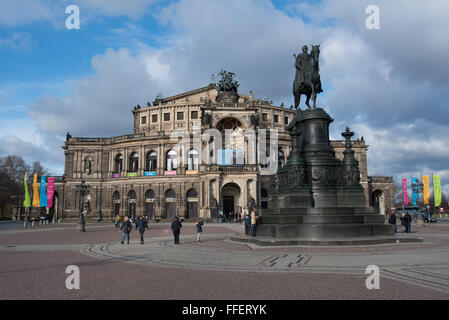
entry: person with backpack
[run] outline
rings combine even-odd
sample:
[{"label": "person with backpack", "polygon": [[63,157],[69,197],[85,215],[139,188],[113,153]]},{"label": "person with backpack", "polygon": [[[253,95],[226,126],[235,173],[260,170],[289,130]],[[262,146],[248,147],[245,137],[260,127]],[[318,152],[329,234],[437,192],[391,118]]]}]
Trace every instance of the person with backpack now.
[{"label": "person with backpack", "polygon": [[120,228],[120,223],[121,217],[118,215],[116,215],[115,221],[115,225],[116,229]]},{"label": "person with backpack", "polygon": [[199,219],[197,219],[196,224],[195,223],[197,230],[197,240],[198,244],[200,241],[201,243],[200,238],[202,231],[202,227],[204,223]]},{"label": "person with backpack", "polygon": [[148,226],[146,219],[143,218],[143,216],[139,216],[139,217],[137,220],[137,224],[140,235],[140,244],[144,244],[143,233],[144,235],[145,230],[147,230],[149,229]]},{"label": "person with backpack", "polygon": [[122,239],[121,244],[124,244],[125,237],[127,237],[127,244],[129,244],[130,233],[132,228],[132,225],[130,221],[129,220],[128,216],[124,216],[124,221],[120,228],[121,231],[123,231],[123,235]]},{"label": "person with backpack", "polygon": [[174,236],[174,242],[175,244],[179,244],[179,241],[180,231],[182,227],[182,225],[178,218],[179,217],[175,217],[173,223],[171,224],[171,228],[173,232]]},{"label": "person with backpack", "polygon": [[256,236],[256,232],[257,220],[258,218],[256,212],[256,207],[254,206],[252,211],[251,214],[251,236],[254,237]]}]

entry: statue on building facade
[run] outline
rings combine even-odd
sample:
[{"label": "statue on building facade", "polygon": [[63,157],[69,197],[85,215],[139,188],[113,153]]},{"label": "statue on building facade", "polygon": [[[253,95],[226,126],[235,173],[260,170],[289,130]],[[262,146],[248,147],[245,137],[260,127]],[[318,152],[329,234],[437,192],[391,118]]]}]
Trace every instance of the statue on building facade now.
[{"label": "statue on building facade", "polygon": [[319,45],[312,47],[311,53],[309,55],[307,46],[303,46],[301,54],[297,55],[293,54],[296,60],[295,63],[296,73],[293,88],[293,93],[295,100],[295,109],[298,109],[300,102],[300,97],[303,93],[307,97],[306,104],[310,109],[311,107],[309,103],[311,97],[313,102],[313,108],[316,108],[316,100],[317,94],[323,92],[320,79],[319,70],[319,56],[320,52]]},{"label": "statue on building facade", "polygon": [[218,83],[219,87],[219,91],[228,92],[228,91],[237,92],[239,85],[239,83],[233,79],[233,78],[235,74],[231,72],[229,72],[225,70],[221,70],[219,74],[221,76],[221,80]]}]

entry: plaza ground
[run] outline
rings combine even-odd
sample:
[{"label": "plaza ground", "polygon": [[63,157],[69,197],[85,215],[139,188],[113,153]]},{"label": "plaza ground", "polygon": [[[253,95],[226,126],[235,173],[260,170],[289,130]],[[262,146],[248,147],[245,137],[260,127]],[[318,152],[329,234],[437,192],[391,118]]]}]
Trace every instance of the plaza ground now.
[{"label": "plaza ground", "polygon": [[[205,224],[203,235],[203,242],[199,244],[195,242],[196,233],[193,224],[185,223],[181,235],[181,245],[174,246],[169,223],[150,224],[150,230],[145,233],[145,245],[140,245],[136,230],[131,233],[131,245],[120,245],[121,233],[111,224],[86,224],[86,233],[77,233],[75,224],[59,224],[27,229],[6,229],[0,231],[0,299],[119,299],[202,300],[215,299],[234,300],[247,299],[252,300],[331,299],[449,299],[449,224],[439,223],[419,228],[413,225],[411,236],[423,238],[423,243],[373,246],[367,247],[324,247],[259,248],[229,241],[230,235],[243,233],[243,224]],[[381,271],[380,290],[367,290],[365,284],[365,267],[371,264],[377,264]],[[68,275],[64,272],[69,264],[80,268],[80,290],[68,290],[64,284]]]}]

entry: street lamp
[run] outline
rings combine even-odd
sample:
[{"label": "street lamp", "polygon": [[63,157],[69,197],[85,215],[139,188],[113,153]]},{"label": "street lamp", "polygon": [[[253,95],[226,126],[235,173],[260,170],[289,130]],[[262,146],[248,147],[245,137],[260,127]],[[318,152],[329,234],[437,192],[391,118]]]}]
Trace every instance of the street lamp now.
[{"label": "street lamp", "polygon": [[79,217],[77,229],[78,232],[85,232],[85,227],[84,212],[84,203],[86,194],[90,191],[90,186],[85,184],[85,180],[82,180],[81,184],[76,186],[76,191],[79,191],[80,195],[80,204]]},{"label": "street lamp", "polygon": [[[417,178],[416,183],[413,183],[412,181],[412,189],[415,194],[415,191],[418,196],[417,202],[418,208],[417,226],[423,226],[424,224],[424,220],[422,216],[419,211],[420,202],[419,195],[420,192],[423,193],[423,190],[424,186]],[[423,196],[423,201],[421,204],[422,210],[424,210],[424,194]]]}]

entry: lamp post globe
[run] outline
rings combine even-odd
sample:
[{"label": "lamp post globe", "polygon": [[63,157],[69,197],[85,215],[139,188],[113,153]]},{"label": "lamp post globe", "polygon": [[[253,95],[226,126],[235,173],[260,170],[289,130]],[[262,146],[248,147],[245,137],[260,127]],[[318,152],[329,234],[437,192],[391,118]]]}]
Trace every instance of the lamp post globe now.
[{"label": "lamp post globe", "polygon": [[85,232],[85,223],[84,214],[85,216],[84,207],[85,197],[89,190],[90,190],[90,186],[85,184],[85,180],[82,180],[81,184],[76,186],[76,190],[79,191],[80,195],[80,202],[79,217],[77,227],[77,231],[80,232]]}]

